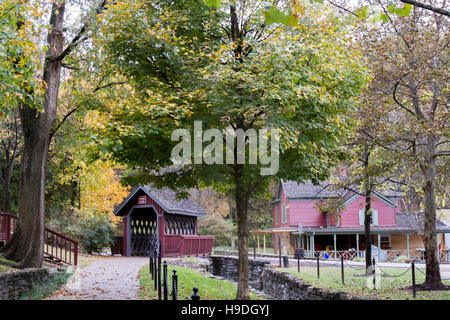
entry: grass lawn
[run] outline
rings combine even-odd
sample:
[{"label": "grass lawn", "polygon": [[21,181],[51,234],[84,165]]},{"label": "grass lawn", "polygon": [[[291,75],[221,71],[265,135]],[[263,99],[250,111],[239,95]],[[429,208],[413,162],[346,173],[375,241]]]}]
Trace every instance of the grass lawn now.
[{"label": "grass lawn", "polygon": [[0,256],[0,273],[5,272],[10,272],[17,271],[17,269],[13,267],[16,263],[13,261],[8,260]]},{"label": "grass lawn", "polygon": [[[362,295],[375,297],[380,299],[397,300],[413,300],[412,290],[401,290],[401,288],[411,286],[412,284],[411,270],[399,277],[379,277],[380,283],[380,288],[376,290],[370,288],[367,282],[372,283],[373,277],[356,276],[364,274],[364,270],[355,270],[345,266],[345,285],[341,281],[341,269],[336,267],[326,267],[320,268],[320,279],[317,279],[317,271],[316,267],[310,267],[302,266],[299,274],[297,271],[297,267],[285,269],[288,272],[304,280],[313,286],[331,290],[342,291],[352,294]],[[415,299],[425,300],[450,300],[450,291],[418,291]],[[406,271],[402,268],[383,268],[383,271],[391,275],[399,275]],[[416,284],[420,284],[424,282],[424,275],[420,271],[416,270]],[[450,285],[450,281],[443,281],[445,284]],[[382,272],[377,269],[377,274]]]},{"label": "grass lawn", "polygon": [[[177,269],[178,281],[178,300],[190,300],[193,293],[192,288],[196,285],[199,289],[198,293],[202,300],[230,300],[235,299],[237,287],[235,283],[207,277],[192,269],[185,267],[168,265],[168,270],[169,296],[171,291],[171,278],[173,269]],[[140,300],[156,300],[158,297],[158,292],[154,290],[154,284],[149,273],[149,267],[148,265],[141,268],[139,275],[140,283]],[[250,292],[250,298],[254,300],[256,299],[261,299]]]}]

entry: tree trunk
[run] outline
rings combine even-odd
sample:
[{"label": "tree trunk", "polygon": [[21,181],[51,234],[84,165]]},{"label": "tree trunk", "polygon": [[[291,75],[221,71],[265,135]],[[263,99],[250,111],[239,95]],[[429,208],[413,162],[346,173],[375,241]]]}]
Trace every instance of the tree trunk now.
[{"label": "tree trunk", "polygon": [[365,256],[366,268],[366,272],[367,274],[372,273],[371,269],[372,261],[372,250],[371,252],[372,240],[371,229],[370,227],[372,218],[371,205],[371,192],[370,188],[366,188],[365,201],[365,212],[364,221],[365,233],[366,251]]},{"label": "tree trunk", "polygon": [[426,165],[423,169],[424,177],[424,183],[423,187],[424,195],[424,234],[423,239],[425,248],[426,270],[425,287],[429,289],[437,289],[443,286],[441,281],[439,261],[437,254],[436,222],[436,200],[435,191],[436,161],[434,155],[436,151],[435,144],[435,140],[434,136],[428,136],[428,154],[426,160]]},{"label": "tree trunk", "polygon": [[[21,167],[19,189],[19,219],[16,231],[11,240],[5,248],[5,258],[19,262],[19,267],[41,267],[42,263],[43,253],[44,215],[44,192],[45,166],[47,155],[49,141],[47,136],[43,136],[39,134],[39,123],[34,123],[34,126],[24,132],[24,147]],[[36,113],[37,111],[25,106],[23,113]]]},{"label": "tree trunk", "polygon": [[237,213],[238,235],[238,253],[239,257],[238,268],[238,282],[236,300],[250,300],[248,285],[248,236],[249,236],[247,211],[248,207],[248,198],[244,196],[243,175],[243,165],[237,164],[235,171],[235,197]]},{"label": "tree trunk", "polygon": [[19,219],[16,231],[10,241],[3,249],[6,258],[16,261],[20,267],[41,267],[43,258],[44,208],[45,184],[45,170],[52,128],[56,116],[58,95],[62,63],[61,59],[56,59],[63,50],[63,29],[65,2],[58,3],[54,2],[50,17],[50,27],[47,38],[48,49],[45,60],[43,78],[46,85],[43,113],[34,106],[22,105],[19,109],[24,140],[23,154],[21,164],[19,191]]},{"label": "tree trunk", "polygon": [[365,234],[366,250],[365,256],[366,266],[366,274],[372,273],[371,267],[372,263],[372,239],[371,230],[370,226],[372,221],[371,202],[372,185],[371,184],[369,172],[369,164],[370,156],[371,152],[366,148],[364,158],[364,162],[363,162],[365,174],[364,180],[365,186],[365,200],[364,223]]}]

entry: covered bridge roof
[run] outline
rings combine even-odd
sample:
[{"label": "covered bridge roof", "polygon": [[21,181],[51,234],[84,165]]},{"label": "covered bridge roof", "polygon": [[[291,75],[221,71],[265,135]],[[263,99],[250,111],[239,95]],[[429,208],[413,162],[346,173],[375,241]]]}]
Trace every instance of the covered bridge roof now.
[{"label": "covered bridge roof", "polygon": [[132,190],[128,197],[124,199],[120,205],[115,209],[114,214],[117,216],[124,216],[123,208],[135,197],[139,191],[143,192],[157,203],[164,211],[169,213],[186,215],[197,216],[202,216],[206,215],[206,211],[194,202],[189,199],[181,199],[177,198],[177,194],[174,190],[167,188],[162,188],[160,189],[149,186],[139,186]]}]

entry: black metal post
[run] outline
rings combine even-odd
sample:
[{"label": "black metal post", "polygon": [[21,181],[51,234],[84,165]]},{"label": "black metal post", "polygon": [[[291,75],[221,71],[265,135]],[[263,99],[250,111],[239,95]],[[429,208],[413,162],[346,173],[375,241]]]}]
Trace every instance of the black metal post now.
[{"label": "black metal post", "polygon": [[300,252],[298,252],[297,257],[298,271],[299,274],[300,272]]},{"label": "black metal post", "polygon": [[279,266],[281,269],[282,264],[281,263],[281,236],[279,235],[278,239],[278,243],[279,259]]},{"label": "black metal post", "polygon": [[319,252],[316,253],[317,259],[317,277],[320,278],[320,264],[319,260],[320,254]]},{"label": "black metal post", "polygon": [[167,265],[166,261],[164,261],[163,266],[163,292],[164,300],[168,300],[168,290],[167,273]]},{"label": "black metal post", "polygon": [[153,279],[153,272],[152,257],[152,249],[150,246],[149,257],[149,273],[151,277],[152,281]]},{"label": "black metal post", "polygon": [[158,258],[158,270],[157,274],[158,278],[158,299],[161,300],[162,296],[162,291],[161,274],[161,247],[159,247]]},{"label": "black metal post", "polygon": [[415,274],[415,264],[413,260],[412,262],[412,267],[411,265],[412,275],[412,281],[413,293],[413,297],[416,298],[416,291]]},{"label": "black metal post", "polygon": [[176,273],[176,272],[175,268],[173,271],[172,280],[172,296],[173,300],[177,300],[177,279],[178,277]]},{"label": "black metal post", "polygon": [[256,241],[257,240],[253,239],[253,243],[254,255],[254,260],[256,260]]},{"label": "black metal post", "polygon": [[154,276],[154,290],[157,290],[157,275],[156,277],[157,271],[156,254],[156,252],[157,248],[155,247],[153,251],[153,266],[154,272],[153,270]]},{"label": "black metal post", "polygon": [[344,259],[342,255],[341,258],[341,270],[342,284],[345,284],[344,279]]},{"label": "black metal post", "polygon": [[375,264],[375,258],[373,258],[372,261],[372,266],[373,282],[374,290],[376,290],[376,279]]},{"label": "black metal post", "polygon": [[193,292],[194,292],[192,296],[191,294],[191,300],[200,300],[200,296],[197,294],[198,290],[198,287],[193,287]]}]

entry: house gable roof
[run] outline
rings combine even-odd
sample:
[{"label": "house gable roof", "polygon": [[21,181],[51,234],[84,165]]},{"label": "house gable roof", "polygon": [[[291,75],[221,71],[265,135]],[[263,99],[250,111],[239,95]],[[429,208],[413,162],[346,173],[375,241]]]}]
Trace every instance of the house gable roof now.
[{"label": "house gable roof", "polygon": [[[356,192],[349,191],[342,195],[335,191],[331,187],[327,182],[323,182],[317,185],[315,185],[309,180],[302,183],[299,183],[295,181],[287,181],[281,180],[280,184],[284,190],[286,198],[291,199],[309,199],[318,200],[331,198],[335,197],[342,196],[347,204],[354,200],[357,196]],[[400,198],[403,194],[400,192],[388,189],[381,192],[377,191],[373,192],[377,197],[386,202],[391,206],[395,206],[395,205],[390,198]]]},{"label": "house gable roof", "polygon": [[120,204],[114,212],[115,216],[119,216],[123,215],[122,210],[134,197],[139,191],[143,192],[156,202],[165,212],[169,213],[186,215],[197,216],[202,216],[206,215],[206,211],[195,203],[189,199],[178,199],[175,191],[168,188],[162,188],[160,189],[149,186],[139,186],[132,190],[128,197]]},{"label": "house gable roof", "polygon": [[284,190],[286,198],[295,199],[323,199],[337,196],[336,192],[333,192],[326,183],[322,183],[318,185],[314,185],[310,180],[300,183],[294,181],[286,180],[288,181],[281,180],[281,184]]}]

